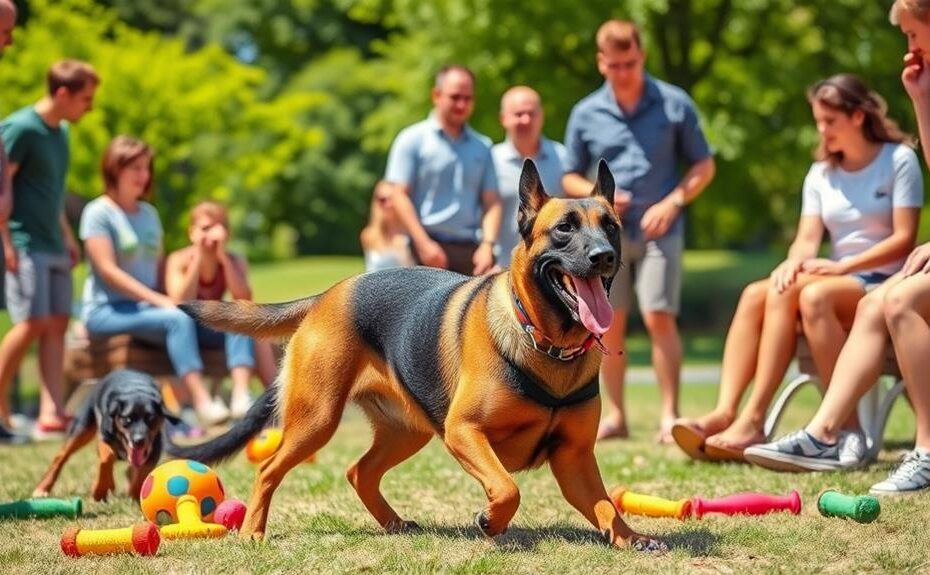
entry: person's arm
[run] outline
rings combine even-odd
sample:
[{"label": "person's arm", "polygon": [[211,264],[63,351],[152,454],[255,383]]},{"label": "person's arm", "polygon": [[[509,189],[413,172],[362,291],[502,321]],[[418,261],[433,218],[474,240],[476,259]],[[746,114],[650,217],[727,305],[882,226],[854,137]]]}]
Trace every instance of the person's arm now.
[{"label": "person's arm", "polygon": [[584,177],[580,174],[575,172],[567,172],[562,177],[562,186],[566,197],[573,198],[584,198],[590,196],[594,186],[593,182]]},{"label": "person's arm", "polygon": [[473,275],[480,275],[489,271],[494,265],[493,249],[499,235],[502,216],[502,204],[497,190],[484,190],[481,195],[481,199],[483,211],[482,224],[482,235],[481,242],[473,257]]},{"label": "person's arm", "polygon": [[793,284],[805,261],[816,257],[822,240],[824,229],[822,218],[818,215],[802,214],[799,222],[797,234],[789,249],[786,259],[774,269],[770,276],[770,280],[778,292],[782,292]]},{"label": "person's arm", "polygon": [[439,244],[430,238],[420,221],[410,196],[410,186],[391,182],[386,182],[392,191],[392,200],[399,220],[409,236],[420,261],[425,265],[433,267],[446,268],[448,264],[446,255]]},{"label": "person's arm", "polygon": [[74,235],[65,213],[63,209],[59,216],[59,222],[64,240],[69,254],[71,265],[73,267],[77,265],[81,257],[80,247]]},{"label": "person's arm", "polygon": [[9,229],[9,218],[12,212],[13,204],[12,181],[19,168],[19,164],[9,162],[4,148],[4,156],[6,163],[4,173],[2,176],[3,193],[0,197],[0,243],[2,243],[4,256],[4,262],[6,270],[15,273],[18,271],[18,256],[12,241]]},{"label": "person's arm", "polygon": [[142,283],[118,266],[114,248],[111,239],[104,235],[85,238],[85,248],[88,259],[98,275],[108,286],[123,293],[136,301],[144,301],[160,307],[175,307],[173,300],[166,295],[152,289]]},{"label": "person's arm", "polygon": [[14,166],[10,162],[3,143],[0,139],[0,228],[5,228],[11,214],[13,201],[12,196],[12,175],[11,171]]},{"label": "person's arm", "polygon": [[182,249],[171,253],[166,259],[164,278],[166,294],[174,301],[180,303],[196,299],[199,277],[201,256],[200,251],[194,247],[190,249]]},{"label": "person's arm", "polygon": [[709,156],[692,165],[682,179],[678,186],[663,199],[649,208],[644,214],[641,222],[641,226],[646,238],[653,239],[663,236],[670,228],[680,213],[683,207],[698,197],[711,181],[715,175],[716,167],[713,156]]},{"label": "person's arm", "polygon": [[222,250],[220,260],[222,267],[226,286],[232,298],[238,300],[252,300],[253,296],[252,291],[247,278],[247,265],[244,259]]},{"label": "person's arm", "polygon": [[838,274],[846,274],[857,271],[872,269],[901,259],[908,255],[914,246],[917,236],[920,213],[920,208],[895,208],[892,215],[893,219],[893,230],[891,235],[860,253],[836,263]]}]

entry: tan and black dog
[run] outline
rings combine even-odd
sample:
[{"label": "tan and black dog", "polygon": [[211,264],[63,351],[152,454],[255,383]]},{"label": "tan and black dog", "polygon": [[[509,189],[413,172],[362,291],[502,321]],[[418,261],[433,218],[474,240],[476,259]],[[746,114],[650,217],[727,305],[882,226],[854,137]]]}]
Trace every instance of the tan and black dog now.
[{"label": "tan and black dog", "polygon": [[572,200],[550,198],[543,189],[535,165],[527,160],[521,173],[519,226],[523,241],[514,251],[511,270],[489,276],[470,278],[444,270],[420,267],[370,273],[347,279],[320,295],[284,304],[260,305],[244,302],[194,302],[181,308],[210,327],[264,337],[290,336],[276,392],[266,392],[241,422],[223,436],[196,447],[165,446],[169,454],[213,463],[236,452],[278,411],[284,429],[281,449],[261,465],[241,534],[247,537],[264,537],[272,494],[288,471],[324,446],[335,432],[348,400],[360,404],[373,426],[373,444],[347,471],[347,477],[368,510],[385,530],[393,533],[417,526],[401,518],[379,491],[382,476],[438,436],[464,469],[484,486],[489,506],[476,516],[477,524],[488,537],[503,533],[517,510],[521,495],[511,473],[549,463],[566,500],[583,514],[613,545],[657,549],[663,544],[634,533],[619,516],[604,487],[594,455],[595,436],[601,409],[598,393],[599,351],[590,349],[611,324],[612,312],[607,295],[610,283],[620,267],[620,223],[612,208],[615,181],[602,160],[592,198]]}]

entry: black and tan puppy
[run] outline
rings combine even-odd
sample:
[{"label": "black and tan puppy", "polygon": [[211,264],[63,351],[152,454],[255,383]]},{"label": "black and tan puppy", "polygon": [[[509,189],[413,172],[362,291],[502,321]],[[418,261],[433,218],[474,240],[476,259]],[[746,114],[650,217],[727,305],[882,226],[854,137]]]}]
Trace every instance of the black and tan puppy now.
[{"label": "black and tan puppy", "polygon": [[374,443],[346,474],[365,506],[385,530],[392,532],[416,526],[400,517],[379,491],[382,476],[438,436],[464,469],[484,486],[489,506],[477,515],[476,522],[488,537],[505,532],[519,505],[521,496],[511,473],[549,463],[566,500],[577,509],[614,545],[659,549],[660,543],[634,533],[618,514],[605,489],[593,453],[601,405],[598,394],[599,351],[590,349],[607,329],[613,316],[606,291],[620,267],[620,223],[612,208],[614,181],[604,162],[599,165],[598,180],[591,198],[574,200],[548,198],[534,164],[527,161],[521,174],[519,225],[523,241],[514,251],[512,269],[492,276],[470,278],[447,271],[420,267],[365,274],[343,281],[321,295],[283,304],[259,305],[246,302],[195,302],[182,308],[210,327],[265,337],[290,336],[277,389],[264,394],[244,420],[226,434],[206,444],[186,448],[166,447],[170,454],[213,463],[236,452],[278,410],[284,430],[281,448],[261,465],[241,534],[258,539],[265,535],[270,499],[286,472],[328,443],[349,400],[358,403],[372,422]]},{"label": "black and tan puppy", "polygon": [[93,484],[92,495],[95,501],[105,500],[109,493],[115,491],[113,468],[116,459],[127,461],[130,465],[127,474],[129,480],[128,493],[131,497],[138,498],[142,482],[159,460],[163,448],[162,428],[165,420],[180,421],[166,411],[158,385],[150,375],[131,370],[117,370],[102,378],[76,413],[70,425],[66,441],[33,493],[37,497],[47,496],[53,487],[61,470],[71,455],[98,436],[98,476]]}]

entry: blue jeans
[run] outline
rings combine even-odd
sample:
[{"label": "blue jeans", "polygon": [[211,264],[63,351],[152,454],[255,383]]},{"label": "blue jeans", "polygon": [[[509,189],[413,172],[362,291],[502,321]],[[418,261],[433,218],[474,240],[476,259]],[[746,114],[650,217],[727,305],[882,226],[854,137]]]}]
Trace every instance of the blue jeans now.
[{"label": "blue jeans", "polygon": [[104,336],[123,334],[129,334],[140,340],[159,345],[165,345],[175,373],[179,376],[183,376],[191,372],[204,370],[198,347],[197,328],[194,320],[179,309],[160,308],[144,302],[119,302],[114,304],[97,304],[84,311],[84,322],[89,334]]},{"label": "blue jeans", "polygon": [[236,367],[246,367],[254,370],[255,364],[255,342],[251,337],[240,334],[219,332],[197,323],[196,329],[198,341],[201,347],[213,349],[223,347],[225,351],[227,368],[231,370]]}]

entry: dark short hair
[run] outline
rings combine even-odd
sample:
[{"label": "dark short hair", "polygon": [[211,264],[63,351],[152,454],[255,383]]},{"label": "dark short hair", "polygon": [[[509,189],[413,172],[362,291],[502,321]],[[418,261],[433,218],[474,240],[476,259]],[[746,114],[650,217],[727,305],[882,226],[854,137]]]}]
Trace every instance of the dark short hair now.
[{"label": "dark short hair", "polygon": [[637,24],[631,21],[615,20],[608,20],[601,25],[598,30],[596,36],[596,42],[599,53],[609,50],[614,50],[625,51],[634,46],[641,49],[642,45],[640,32]]},{"label": "dark short hair", "polygon": [[447,75],[452,72],[460,72],[466,74],[471,80],[473,87],[476,83],[476,78],[473,72],[469,68],[462,65],[452,64],[447,64],[440,68],[435,77],[434,88],[441,89],[443,83]]},{"label": "dark short hair", "polygon": [[133,161],[141,156],[148,156],[149,160],[150,176],[143,194],[142,199],[148,200],[150,199],[154,176],[153,166],[154,152],[150,146],[141,140],[125,135],[118,135],[109,144],[103,156],[101,163],[101,170],[106,192],[112,192],[116,190],[120,173]]},{"label": "dark short hair", "polygon": [[77,60],[66,59],[59,61],[52,65],[47,74],[48,95],[53,95],[62,87],[73,93],[81,91],[89,84],[96,85],[100,84],[100,79],[93,67],[88,63]]}]

